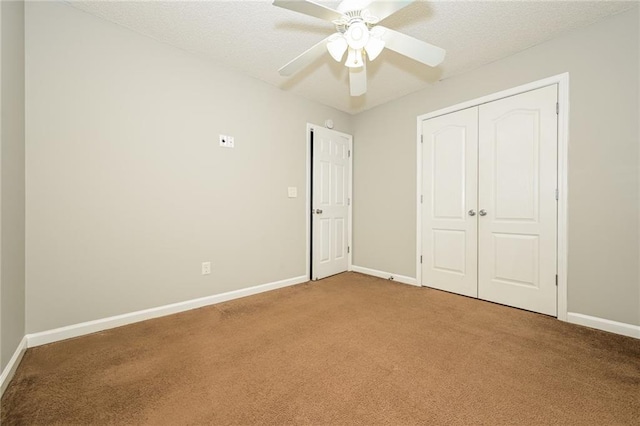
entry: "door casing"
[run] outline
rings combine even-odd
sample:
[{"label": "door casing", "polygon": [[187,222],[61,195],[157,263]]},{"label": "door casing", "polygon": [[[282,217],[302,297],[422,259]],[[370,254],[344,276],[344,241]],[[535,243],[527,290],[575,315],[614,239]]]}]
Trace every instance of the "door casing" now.
[{"label": "door casing", "polygon": [[[306,273],[308,280],[312,280],[311,269],[312,239],[311,241],[312,229],[311,213],[312,205],[312,132],[315,128],[323,128],[323,126],[307,123],[306,132],[306,200],[305,204],[306,232],[306,251],[305,255],[306,263]],[[352,213],[353,205],[353,136],[342,132],[331,130],[331,131],[348,139],[350,153],[348,161],[350,171],[348,179],[348,196],[350,200],[348,207],[348,219],[347,234],[349,251],[347,252],[348,261],[347,271],[352,271],[352,264],[353,246],[352,241],[353,217]]]},{"label": "door casing", "polygon": [[418,284],[422,283],[422,270],[421,266],[422,256],[422,197],[423,193],[422,182],[422,122],[425,120],[483,104],[544,87],[554,84],[558,84],[558,188],[557,259],[558,286],[557,303],[557,319],[567,322],[567,269],[568,247],[568,157],[569,121],[569,73],[564,73],[502,91],[419,116],[417,118],[416,164],[417,168],[416,181],[417,188],[416,199],[417,212],[416,217],[416,279]]}]

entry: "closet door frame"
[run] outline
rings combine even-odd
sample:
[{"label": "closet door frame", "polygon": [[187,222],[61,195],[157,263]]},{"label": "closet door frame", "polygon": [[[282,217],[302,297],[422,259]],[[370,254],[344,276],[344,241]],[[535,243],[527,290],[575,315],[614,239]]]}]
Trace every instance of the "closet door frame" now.
[{"label": "closet door frame", "polygon": [[429,113],[417,116],[417,161],[416,228],[417,232],[416,243],[416,281],[420,286],[422,282],[422,267],[421,263],[423,258],[422,245],[422,203],[423,197],[422,178],[423,174],[422,166],[423,162],[422,153],[422,122],[425,120],[483,104],[555,84],[558,84],[558,181],[557,266],[558,279],[557,300],[557,319],[567,322],[567,276],[568,238],[568,150],[569,128],[569,73],[564,73],[492,94]]}]

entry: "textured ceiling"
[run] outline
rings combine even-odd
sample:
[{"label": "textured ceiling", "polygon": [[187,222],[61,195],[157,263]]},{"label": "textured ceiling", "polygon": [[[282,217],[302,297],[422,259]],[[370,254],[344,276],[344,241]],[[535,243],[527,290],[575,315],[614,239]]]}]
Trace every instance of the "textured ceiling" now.
[{"label": "textured ceiling", "polygon": [[[569,30],[588,25],[605,17],[638,6],[636,1],[446,1],[427,2],[418,0],[385,20],[383,25],[446,49],[447,55],[443,64],[436,68],[425,66],[386,49],[377,59],[368,65],[368,91],[365,95],[353,98],[349,96],[348,70],[326,55],[301,72],[289,78],[280,77],[277,69],[336,30],[331,23],[273,6],[271,0],[235,1],[69,1],[72,6],[185,50],[205,55],[220,64],[296,94],[349,113],[360,112],[426,87],[438,81],[505,57],[555,37]],[[336,9],[339,2],[316,0],[322,4]]]}]

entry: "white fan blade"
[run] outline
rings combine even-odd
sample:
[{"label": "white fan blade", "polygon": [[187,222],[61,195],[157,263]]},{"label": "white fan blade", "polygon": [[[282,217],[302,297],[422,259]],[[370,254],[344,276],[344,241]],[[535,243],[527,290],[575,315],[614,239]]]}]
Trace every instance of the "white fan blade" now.
[{"label": "white fan blade", "polygon": [[273,5],[307,15],[329,21],[338,20],[342,19],[344,15],[337,11],[308,0],[274,0]]},{"label": "white fan blade", "polygon": [[349,68],[350,92],[350,96],[360,96],[366,93],[367,89],[366,63],[363,63],[363,66],[358,68]]},{"label": "white fan blade", "polygon": [[382,28],[384,32],[381,37],[385,42],[385,47],[424,64],[434,67],[440,64],[444,59],[446,52],[444,49],[438,47],[393,30],[378,25],[376,28]]},{"label": "white fan blade", "polygon": [[279,69],[279,74],[283,76],[289,76],[299,71],[309,65],[321,56],[327,52],[327,41],[334,35],[331,35],[318,43],[289,62]]},{"label": "white fan blade", "polygon": [[367,8],[370,14],[376,17],[381,21],[392,14],[400,10],[410,4],[416,0],[398,0],[394,1],[384,0],[379,0],[377,1],[373,1]]}]

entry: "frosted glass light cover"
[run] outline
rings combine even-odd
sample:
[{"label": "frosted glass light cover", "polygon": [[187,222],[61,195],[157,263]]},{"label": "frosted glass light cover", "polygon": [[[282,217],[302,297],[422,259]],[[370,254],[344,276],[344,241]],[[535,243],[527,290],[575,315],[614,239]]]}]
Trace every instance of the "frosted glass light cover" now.
[{"label": "frosted glass light cover", "polygon": [[384,48],[385,44],[382,40],[372,37],[371,37],[365,47],[369,60],[374,61]]},{"label": "frosted glass light cover", "polygon": [[327,49],[334,60],[340,63],[348,46],[347,42],[342,35],[331,40],[327,44]]}]

